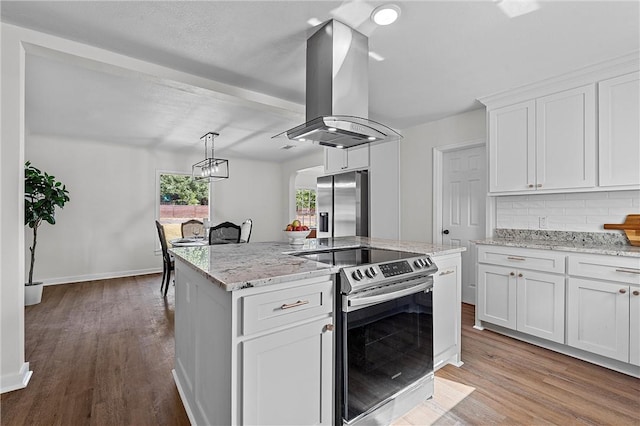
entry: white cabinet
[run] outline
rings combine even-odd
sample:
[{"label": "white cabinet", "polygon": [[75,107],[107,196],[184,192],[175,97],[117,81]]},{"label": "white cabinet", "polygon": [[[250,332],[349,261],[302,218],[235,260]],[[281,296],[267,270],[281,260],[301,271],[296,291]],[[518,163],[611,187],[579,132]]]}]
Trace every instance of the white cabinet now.
[{"label": "white cabinet", "polygon": [[[478,250],[478,262],[485,262],[478,265],[478,297],[476,307],[479,319],[487,322],[559,343],[564,343],[564,308],[565,294],[564,257],[553,253],[507,247],[490,247],[480,246]],[[556,273],[540,272],[545,270],[551,271]]]},{"label": "white cabinet", "polygon": [[332,409],[332,333],[326,333],[327,319],[322,319],[309,323],[304,323],[242,342],[243,373],[242,378],[242,423],[249,425],[330,425]]},{"label": "white cabinet", "polygon": [[535,185],[536,189],[567,189],[596,187],[596,118],[595,85],[588,85],[536,99],[536,178]]},{"label": "white cabinet", "polygon": [[400,195],[399,181],[400,177],[399,162],[399,141],[390,141],[370,146],[369,189],[369,236],[374,238],[399,239],[400,209]]},{"label": "white cabinet", "polygon": [[596,117],[595,86],[591,84],[523,102],[489,110],[489,192],[494,193],[569,189],[594,187],[596,182],[596,142],[595,123]]},{"label": "white cabinet", "polygon": [[618,284],[575,278],[569,278],[568,304],[567,309],[568,345],[628,363],[629,355],[629,303],[628,286],[622,286]]},{"label": "white cabinet", "polygon": [[325,173],[333,173],[352,170],[365,169],[369,167],[369,143],[352,148],[345,149],[329,148],[325,148]]},{"label": "white cabinet", "polygon": [[489,192],[498,192],[520,191],[534,188],[534,186],[528,187],[535,183],[535,101],[527,101],[520,103],[489,111]]},{"label": "white cabinet", "polygon": [[640,72],[636,72],[603,81],[598,84],[599,104],[599,186],[610,187],[630,185],[640,186],[640,169],[638,165],[640,154]]},{"label": "white cabinet", "polygon": [[457,254],[452,256],[443,256],[432,258],[439,270],[434,276],[433,304],[434,340],[434,369],[438,369],[449,363],[459,366],[461,362],[460,356],[461,348],[461,256]]},{"label": "white cabinet", "polygon": [[180,259],[176,258],[175,359],[174,375],[182,400],[193,424],[302,425],[332,425],[333,405],[333,284],[332,275],[230,292],[220,288],[196,272]]},{"label": "white cabinet", "polygon": [[568,345],[631,364],[640,365],[640,260],[636,258],[622,258],[609,256],[587,255],[569,255],[569,285],[567,305],[567,323]]}]

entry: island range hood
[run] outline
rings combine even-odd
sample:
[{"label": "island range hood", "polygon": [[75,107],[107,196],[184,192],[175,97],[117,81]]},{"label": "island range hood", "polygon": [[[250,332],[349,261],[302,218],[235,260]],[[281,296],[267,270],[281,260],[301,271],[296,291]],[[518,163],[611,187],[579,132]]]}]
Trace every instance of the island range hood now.
[{"label": "island range hood", "polygon": [[402,135],[384,125],[368,119],[368,38],[339,21],[329,20],[321,26],[307,41],[306,82],[306,122],[298,126],[277,135],[273,138],[285,137],[288,139],[302,142],[309,141],[323,146],[339,148],[349,148],[369,143],[400,139]]}]

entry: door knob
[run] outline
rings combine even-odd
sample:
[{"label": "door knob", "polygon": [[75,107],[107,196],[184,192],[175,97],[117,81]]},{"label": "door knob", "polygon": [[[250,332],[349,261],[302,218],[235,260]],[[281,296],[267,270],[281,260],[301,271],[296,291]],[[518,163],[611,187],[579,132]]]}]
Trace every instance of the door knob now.
[{"label": "door knob", "polygon": [[450,234],[449,233],[449,230],[446,229],[441,232],[446,235]]}]

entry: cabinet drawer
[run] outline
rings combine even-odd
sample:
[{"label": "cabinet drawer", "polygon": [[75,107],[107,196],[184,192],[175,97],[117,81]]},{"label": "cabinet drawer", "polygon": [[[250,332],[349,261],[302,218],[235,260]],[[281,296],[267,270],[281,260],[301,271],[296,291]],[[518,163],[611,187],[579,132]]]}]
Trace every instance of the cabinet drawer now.
[{"label": "cabinet drawer", "polygon": [[532,269],[544,272],[561,273],[565,273],[565,255],[557,252],[541,250],[526,249],[501,246],[478,246],[478,262],[518,268],[521,269]]},{"label": "cabinet drawer", "polygon": [[324,314],[332,313],[333,307],[333,282],[329,280],[280,290],[256,294],[243,297],[241,301],[242,311],[242,334],[246,335],[312,318]]},{"label": "cabinet drawer", "polygon": [[568,260],[568,271],[569,275],[589,278],[593,278],[640,285],[640,258],[613,256],[580,254],[582,255],[569,255]]}]

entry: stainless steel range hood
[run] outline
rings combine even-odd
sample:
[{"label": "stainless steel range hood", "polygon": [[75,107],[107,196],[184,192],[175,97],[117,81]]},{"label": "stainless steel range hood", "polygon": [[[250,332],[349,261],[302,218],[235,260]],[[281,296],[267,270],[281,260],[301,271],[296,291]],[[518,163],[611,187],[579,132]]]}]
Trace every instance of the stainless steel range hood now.
[{"label": "stainless steel range hood", "polygon": [[306,86],[306,122],[274,137],[284,137],[298,141],[310,141],[324,146],[340,148],[349,148],[368,143],[399,139],[401,135],[389,127],[368,119],[368,38],[339,21],[331,20],[321,26],[307,41]]}]

